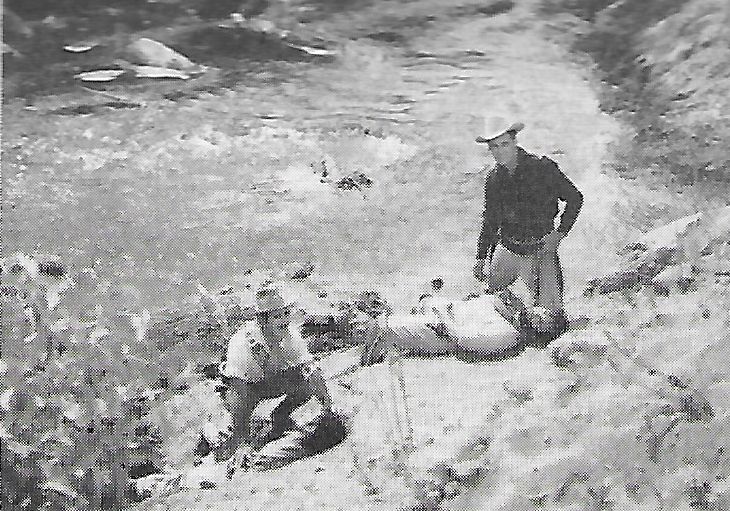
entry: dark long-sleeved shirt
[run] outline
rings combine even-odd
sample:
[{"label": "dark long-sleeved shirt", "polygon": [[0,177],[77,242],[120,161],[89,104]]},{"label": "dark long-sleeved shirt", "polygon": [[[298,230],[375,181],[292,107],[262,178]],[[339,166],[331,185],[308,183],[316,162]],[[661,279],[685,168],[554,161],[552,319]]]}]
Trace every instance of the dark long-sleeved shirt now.
[{"label": "dark long-sleeved shirt", "polygon": [[478,243],[477,259],[486,259],[496,245],[500,243],[513,252],[522,254],[533,253],[541,247],[540,239],[552,230],[555,217],[558,213],[558,199],[567,202],[557,230],[566,233],[571,229],[582,207],[583,197],[581,193],[554,161],[546,157],[538,157],[518,148],[517,168],[511,176],[508,169],[500,165],[494,168],[487,176],[484,189],[485,203],[482,228]]}]

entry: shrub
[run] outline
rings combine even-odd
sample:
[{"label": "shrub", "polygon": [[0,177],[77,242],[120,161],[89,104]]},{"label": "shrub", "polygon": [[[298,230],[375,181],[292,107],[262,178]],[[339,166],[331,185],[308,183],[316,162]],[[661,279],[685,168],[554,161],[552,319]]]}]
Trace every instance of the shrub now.
[{"label": "shrub", "polygon": [[83,271],[72,280],[60,264],[40,262],[21,254],[2,261],[2,334],[3,342],[0,411],[2,446],[2,501],[4,509],[121,509],[130,499],[130,472],[141,465],[159,463],[158,442],[145,418],[148,400],[161,392],[161,376],[178,374],[188,361],[163,359],[161,353],[144,339],[148,314],[122,309],[124,290],[99,281],[92,270]]}]

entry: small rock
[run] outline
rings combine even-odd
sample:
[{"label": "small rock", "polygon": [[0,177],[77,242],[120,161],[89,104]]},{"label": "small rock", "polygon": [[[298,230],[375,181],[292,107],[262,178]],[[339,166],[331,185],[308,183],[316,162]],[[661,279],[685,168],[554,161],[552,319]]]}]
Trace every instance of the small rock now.
[{"label": "small rock", "polygon": [[634,242],[628,244],[624,247],[617,253],[620,255],[625,255],[630,254],[634,252],[645,252],[649,249],[646,244],[642,242]]},{"label": "small rock", "polygon": [[349,190],[356,189],[360,190],[364,187],[370,187],[373,183],[372,179],[371,179],[363,173],[357,172],[350,175],[344,177],[337,181],[336,184],[337,188],[345,190]]},{"label": "small rock", "polygon": [[459,495],[463,486],[459,482],[455,481],[450,481],[443,487],[443,496],[445,500],[452,499]]},{"label": "small rock", "polygon": [[73,77],[82,81],[87,82],[106,82],[111,81],[115,79],[124,74],[124,70],[116,69],[108,69],[104,70],[99,70],[84,72],[78,74]]},{"label": "small rock", "polygon": [[505,381],[503,384],[503,388],[507,394],[511,397],[515,399],[520,403],[524,403],[533,399],[533,395],[532,391],[529,387],[525,387],[515,386],[511,381]]},{"label": "small rock", "polygon": [[691,291],[695,291],[698,289],[697,280],[690,276],[684,276],[677,280],[677,287],[682,293],[686,293]]},{"label": "small rock", "polygon": [[639,285],[640,281],[640,276],[637,270],[623,271],[610,275],[589,281],[588,286],[584,294],[590,297],[595,291],[602,295],[633,288]]},{"label": "small rock", "polygon": [[217,486],[215,482],[206,480],[202,480],[204,481],[200,481],[199,485],[201,489],[215,489]]},{"label": "small rock", "polygon": [[305,279],[310,276],[314,272],[315,266],[311,261],[306,261],[308,262],[294,264],[287,273],[288,278],[295,280],[301,280]]},{"label": "small rock", "polygon": [[185,56],[157,41],[147,38],[141,38],[127,46],[127,52],[140,63],[152,66],[156,66],[184,71],[192,71],[200,67]]},{"label": "small rock", "polygon": [[136,78],[177,79],[186,80],[190,78],[190,74],[176,69],[157,66],[140,65],[130,66],[134,70]]},{"label": "small rock", "polygon": [[482,473],[482,461],[479,459],[468,459],[457,463],[452,466],[451,469],[453,480],[461,484],[472,486],[477,483]]},{"label": "small rock", "polygon": [[697,279],[695,275],[691,274],[687,274],[681,266],[669,266],[652,279],[652,284],[655,290],[660,289],[668,294],[673,289],[678,289],[681,293],[686,293],[697,289]]},{"label": "small rock", "polygon": [[90,44],[80,43],[78,44],[72,44],[64,46],[64,50],[71,53],[82,53],[87,52],[94,48],[97,45],[93,43]]}]

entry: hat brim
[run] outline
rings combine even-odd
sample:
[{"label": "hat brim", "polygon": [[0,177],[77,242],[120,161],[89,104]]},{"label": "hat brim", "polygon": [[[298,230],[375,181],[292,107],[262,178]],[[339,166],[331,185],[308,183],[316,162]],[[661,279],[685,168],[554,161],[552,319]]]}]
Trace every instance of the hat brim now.
[{"label": "hat brim", "polygon": [[493,140],[506,133],[512,132],[517,133],[524,129],[525,125],[521,122],[516,122],[509,126],[504,129],[494,133],[486,135],[482,135],[475,138],[475,143],[487,143]]}]

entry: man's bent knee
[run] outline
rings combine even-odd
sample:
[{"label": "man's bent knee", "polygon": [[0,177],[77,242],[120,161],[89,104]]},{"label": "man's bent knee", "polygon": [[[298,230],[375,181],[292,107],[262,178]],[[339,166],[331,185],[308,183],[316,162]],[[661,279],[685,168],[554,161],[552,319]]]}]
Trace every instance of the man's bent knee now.
[{"label": "man's bent knee", "polygon": [[486,288],[486,294],[495,294],[503,291],[508,288],[510,284],[509,284],[504,281],[494,281],[488,280]]}]

